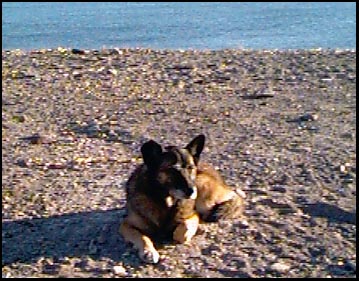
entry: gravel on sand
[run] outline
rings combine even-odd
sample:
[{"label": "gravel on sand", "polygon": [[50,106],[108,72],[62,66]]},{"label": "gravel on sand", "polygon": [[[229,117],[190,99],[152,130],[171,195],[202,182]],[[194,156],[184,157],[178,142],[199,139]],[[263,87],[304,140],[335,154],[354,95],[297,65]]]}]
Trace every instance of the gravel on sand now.
[{"label": "gravel on sand", "polygon": [[[356,50],[289,50],[285,51],[223,50],[217,51],[129,49],[78,50],[59,48],[50,50],[24,51],[20,50],[2,51],[2,277],[282,277],[356,277]],[[208,139],[202,158],[217,167],[231,186],[241,188],[247,195],[245,218],[211,224],[202,224],[198,233],[189,245],[164,244],[158,246],[162,259],[159,265],[144,265],[131,246],[126,244],[118,233],[118,226],[124,214],[125,196],[123,184],[140,160],[140,145],[150,138],[163,144],[185,145],[195,136],[203,132]]]}]

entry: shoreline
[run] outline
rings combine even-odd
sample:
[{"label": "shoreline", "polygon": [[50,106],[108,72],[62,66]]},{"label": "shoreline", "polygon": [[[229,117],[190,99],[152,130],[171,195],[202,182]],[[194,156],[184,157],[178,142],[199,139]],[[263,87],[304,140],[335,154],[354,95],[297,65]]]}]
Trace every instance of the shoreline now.
[{"label": "shoreline", "polygon": [[356,52],[356,48],[324,48],[320,47],[314,48],[306,48],[274,49],[268,49],[264,48],[259,49],[243,48],[234,48],[212,49],[205,49],[207,48],[200,49],[188,48],[184,49],[178,48],[179,49],[159,48],[133,47],[115,47],[91,48],[83,48],[67,47],[59,46],[52,48],[44,48],[28,49],[20,48],[6,49],[2,49],[2,53],[15,52],[21,52],[25,54],[27,53],[46,52],[60,51],[61,52],[71,52],[71,50],[79,50],[87,54],[94,52],[117,51],[121,50],[122,51],[126,50],[127,51],[151,51],[158,52],[162,51],[173,52],[217,52],[232,51],[241,52],[239,51],[248,52],[277,52],[281,53],[290,52],[350,52]]}]

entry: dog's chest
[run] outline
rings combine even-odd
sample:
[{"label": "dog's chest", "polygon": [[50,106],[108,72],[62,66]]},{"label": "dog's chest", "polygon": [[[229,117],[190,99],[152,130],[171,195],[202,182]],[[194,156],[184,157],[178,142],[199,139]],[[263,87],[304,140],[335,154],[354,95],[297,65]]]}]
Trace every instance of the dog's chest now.
[{"label": "dog's chest", "polygon": [[163,220],[163,223],[161,228],[160,231],[171,235],[176,227],[194,214],[195,210],[195,200],[191,199],[181,199],[174,202],[173,206],[171,206],[167,213],[167,217]]},{"label": "dog's chest", "polygon": [[186,219],[190,217],[194,214],[195,210],[195,200],[193,199],[182,199],[177,201],[175,206],[174,207],[173,221],[177,223],[183,222]]}]

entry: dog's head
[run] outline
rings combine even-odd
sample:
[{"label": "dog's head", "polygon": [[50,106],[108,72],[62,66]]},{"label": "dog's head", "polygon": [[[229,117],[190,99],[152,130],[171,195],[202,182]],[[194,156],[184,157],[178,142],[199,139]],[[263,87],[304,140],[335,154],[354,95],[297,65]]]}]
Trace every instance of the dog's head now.
[{"label": "dog's head", "polygon": [[195,138],[184,148],[180,148],[173,146],[166,147],[165,151],[163,151],[161,145],[152,140],[145,143],[141,148],[141,152],[149,173],[161,187],[167,190],[169,195],[176,199],[195,199],[197,196],[197,190],[195,183],[197,172],[197,166],[200,155],[204,147],[205,139],[204,135],[200,135]]}]

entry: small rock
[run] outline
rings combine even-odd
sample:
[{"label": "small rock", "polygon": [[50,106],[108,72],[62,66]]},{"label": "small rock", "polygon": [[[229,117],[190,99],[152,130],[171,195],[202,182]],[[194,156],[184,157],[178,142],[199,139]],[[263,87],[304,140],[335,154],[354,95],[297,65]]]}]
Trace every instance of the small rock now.
[{"label": "small rock", "polygon": [[62,169],[66,168],[66,164],[64,163],[46,163],[45,166],[47,169]]},{"label": "small rock", "polygon": [[59,46],[57,50],[62,54],[66,54],[67,53],[67,49],[60,47]]},{"label": "small rock", "polygon": [[348,172],[350,173],[345,174],[345,176],[343,178],[343,183],[348,184],[353,183],[355,179],[355,174]]},{"label": "small rock", "polygon": [[126,270],[122,265],[118,265],[113,267],[113,272],[117,275],[122,276],[126,276],[127,274]]},{"label": "small rock", "polygon": [[109,68],[108,73],[116,76],[118,73],[119,72],[115,69],[110,69]]},{"label": "small rock", "polygon": [[302,115],[297,118],[289,120],[286,121],[289,122],[299,122],[299,123],[303,122],[314,121],[318,119],[318,115],[314,114],[311,114],[307,113]]},{"label": "small rock", "polygon": [[305,114],[299,117],[299,120],[302,121],[314,121],[318,119],[318,115],[314,114],[307,114],[309,113]]},{"label": "small rock", "polygon": [[347,261],[344,264],[344,268],[347,272],[348,271],[356,272],[356,264],[355,262]]},{"label": "small rock", "polygon": [[72,74],[74,78],[78,78],[82,76],[82,74],[78,71],[74,71]]},{"label": "small rock", "polygon": [[72,54],[80,54],[81,55],[85,54],[85,51],[80,49],[75,49],[75,48],[71,50]]},{"label": "small rock", "polygon": [[51,137],[49,136],[42,136],[37,133],[36,134],[29,136],[25,137],[21,137],[20,139],[26,141],[27,141],[31,144],[50,144],[56,141]]},{"label": "small rock", "polygon": [[71,264],[71,259],[68,257],[61,257],[60,259],[59,257],[59,262],[64,265],[71,265],[72,263]]},{"label": "small rock", "polygon": [[19,165],[21,167],[27,167],[28,165],[28,164],[24,159],[20,159],[16,162],[18,166]]},{"label": "small rock", "polygon": [[340,172],[345,173],[346,171],[346,166],[344,165],[340,165]]},{"label": "small rock", "polygon": [[247,220],[242,220],[240,221],[235,225],[243,229],[245,229],[249,228],[249,224]]},{"label": "small rock", "polygon": [[338,73],[335,75],[337,79],[345,79],[347,75],[346,73]]},{"label": "small rock", "polygon": [[278,192],[282,193],[286,193],[287,190],[285,189],[287,188],[281,185],[274,185],[272,188],[272,190]]},{"label": "small rock", "polygon": [[54,275],[58,274],[61,267],[59,266],[61,265],[55,264],[47,264],[43,266],[42,272],[46,274],[53,275]]},{"label": "small rock", "polygon": [[353,139],[354,137],[352,133],[351,132],[347,132],[340,135],[341,138],[349,139]]},{"label": "small rock", "polygon": [[19,123],[23,123],[25,120],[25,116],[23,115],[14,115],[12,118],[13,121]]},{"label": "small rock", "polygon": [[288,271],[290,269],[290,265],[288,265],[284,263],[280,262],[275,262],[277,263],[272,264],[270,267],[271,270],[276,271],[280,273],[284,273]]}]

